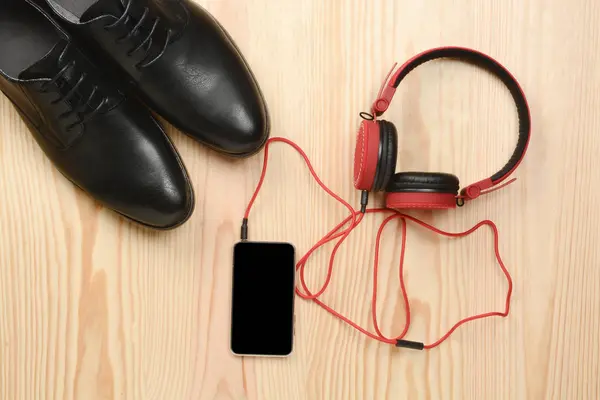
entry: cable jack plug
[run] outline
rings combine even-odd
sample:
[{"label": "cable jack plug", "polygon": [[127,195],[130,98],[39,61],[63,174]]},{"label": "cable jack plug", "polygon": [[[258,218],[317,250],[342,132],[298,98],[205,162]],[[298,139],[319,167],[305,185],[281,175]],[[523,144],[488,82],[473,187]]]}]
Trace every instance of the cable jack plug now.
[{"label": "cable jack plug", "polygon": [[369,196],[369,192],[365,190],[363,190],[361,194],[361,213],[366,213],[366,209],[368,204]]},{"label": "cable jack plug", "polygon": [[247,241],[248,237],[248,219],[246,218],[244,218],[241,227],[241,240],[243,241]]}]

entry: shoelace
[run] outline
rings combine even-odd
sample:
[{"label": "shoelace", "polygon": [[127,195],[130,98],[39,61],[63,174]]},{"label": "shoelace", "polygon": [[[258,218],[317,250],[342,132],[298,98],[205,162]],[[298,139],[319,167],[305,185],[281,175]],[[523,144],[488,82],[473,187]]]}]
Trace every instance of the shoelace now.
[{"label": "shoelace", "polygon": [[[95,84],[84,102],[84,98],[80,98],[76,105],[63,114],[59,115],[59,119],[65,119],[75,114],[85,114],[88,107],[99,91],[99,87]],[[66,102],[72,99],[84,83],[88,76],[84,71],[77,81],[66,94],[59,93],[59,97],[52,101],[51,104],[54,105],[62,101]],[[39,89],[45,94],[48,90],[48,86],[53,85],[57,85],[59,80],[70,70],[76,68],[76,61],[71,61],[63,67],[60,70],[50,81],[44,82]],[[93,108],[91,112],[87,113],[84,118],[67,126],[67,131],[69,131],[78,125],[84,125],[101,111],[108,102],[108,98],[104,96],[97,106]],[[64,55],[68,49],[68,45],[63,52]]]},{"label": "shoelace", "polygon": [[[143,40],[134,48],[126,53],[131,57],[143,48],[144,48],[145,53],[143,61],[137,64],[136,67],[140,69],[148,67],[155,63],[165,52],[168,46],[171,42],[173,31],[169,28],[167,31],[164,45],[160,52],[151,61],[143,62],[148,58],[153,41],[153,37],[161,20],[160,16],[156,16],[152,25],[152,27],[148,32]],[[128,0],[122,15],[114,23],[104,26],[104,30],[109,30],[114,29],[120,25],[126,26],[130,22],[135,20],[133,16],[129,14],[134,0]],[[138,21],[126,35],[116,39],[115,42],[118,43],[133,39],[135,35],[140,29],[144,23],[149,17],[150,11],[149,7],[145,7],[142,15]]]}]

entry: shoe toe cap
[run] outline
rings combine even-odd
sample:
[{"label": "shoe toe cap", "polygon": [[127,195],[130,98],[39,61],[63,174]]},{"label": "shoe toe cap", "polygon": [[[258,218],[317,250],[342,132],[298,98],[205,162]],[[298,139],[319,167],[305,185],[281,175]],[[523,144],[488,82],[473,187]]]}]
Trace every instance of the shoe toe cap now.
[{"label": "shoe toe cap", "polygon": [[194,200],[193,192],[189,184],[179,179],[165,179],[160,183],[155,183],[141,188],[140,195],[133,198],[129,198],[127,202],[123,203],[119,206],[115,207],[117,211],[134,220],[152,228],[161,229],[172,229],[179,226],[188,220],[192,213],[194,208]]},{"label": "shoe toe cap", "polygon": [[260,93],[248,82],[237,84],[223,76],[218,86],[209,90],[188,84],[176,93],[194,101],[177,101],[178,107],[163,107],[163,114],[169,122],[185,133],[214,149],[225,154],[242,157],[256,153],[262,146],[269,136],[270,123],[266,105]]},{"label": "shoe toe cap", "polygon": [[128,101],[97,120],[95,124],[90,124],[82,140],[68,152],[69,156],[68,163],[63,165],[72,180],[107,207],[135,221],[152,228],[161,229],[175,228],[188,220],[194,209],[194,192],[185,167],[177,151],[158,123],[137,104]]},{"label": "shoe toe cap", "polygon": [[241,97],[233,105],[221,104],[226,111],[226,117],[222,118],[215,127],[221,140],[220,147],[232,155],[243,156],[254,154],[263,146],[269,135],[269,122],[263,107],[259,99],[254,99],[246,100]]}]

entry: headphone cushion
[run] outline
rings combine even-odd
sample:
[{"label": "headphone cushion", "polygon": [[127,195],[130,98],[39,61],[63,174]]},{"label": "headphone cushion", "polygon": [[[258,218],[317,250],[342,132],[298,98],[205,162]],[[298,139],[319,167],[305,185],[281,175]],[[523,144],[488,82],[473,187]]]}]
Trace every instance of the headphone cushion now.
[{"label": "headphone cushion", "polygon": [[375,181],[378,165],[380,141],[380,134],[378,124],[374,121],[366,120],[361,123],[357,136],[354,159],[354,178],[353,180],[355,188],[359,190],[371,190]]},{"label": "headphone cushion", "polygon": [[395,175],[386,187],[386,191],[391,193],[406,192],[437,193],[446,193],[453,194],[454,196],[458,195],[459,187],[459,179],[455,175],[446,173],[412,172],[402,172]]},{"label": "headphone cushion", "polygon": [[459,188],[459,180],[455,175],[443,173],[409,172],[403,172],[394,175],[391,181],[386,188],[386,207],[392,209],[448,209],[456,207],[456,198]]},{"label": "headphone cushion", "polygon": [[381,154],[377,164],[377,170],[375,180],[373,186],[372,191],[380,191],[385,190],[391,178],[395,171],[397,159],[398,147],[398,142],[397,131],[393,123],[383,120],[378,121],[380,133],[381,148]]}]

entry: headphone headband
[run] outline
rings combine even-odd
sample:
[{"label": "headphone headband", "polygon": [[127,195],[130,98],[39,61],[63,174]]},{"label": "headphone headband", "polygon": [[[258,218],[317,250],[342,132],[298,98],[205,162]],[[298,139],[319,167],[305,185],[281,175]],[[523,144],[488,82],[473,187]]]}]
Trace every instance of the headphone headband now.
[{"label": "headphone headband", "polygon": [[373,115],[380,116],[389,108],[397,87],[410,72],[420,65],[432,60],[442,58],[453,58],[461,61],[470,62],[488,71],[500,79],[509,90],[516,105],[518,116],[519,134],[517,144],[513,153],[504,167],[490,177],[470,185],[461,191],[461,197],[468,199],[475,199],[486,190],[502,182],[518,167],[526,152],[530,138],[531,124],[530,110],[524,93],[514,76],[500,63],[489,56],[475,50],[459,47],[442,47],[426,51],[415,56],[401,66],[387,83],[380,96],[374,103],[372,109]]}]

